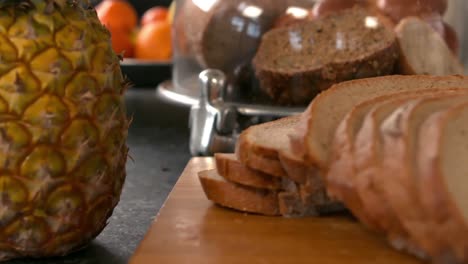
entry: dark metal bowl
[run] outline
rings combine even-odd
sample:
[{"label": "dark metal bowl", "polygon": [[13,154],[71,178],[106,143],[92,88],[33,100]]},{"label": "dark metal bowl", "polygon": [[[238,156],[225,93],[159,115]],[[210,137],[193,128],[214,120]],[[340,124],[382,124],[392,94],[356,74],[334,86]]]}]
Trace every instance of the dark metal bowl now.
[{"label": "dark metal bowl", "polygon": [[144,88],[153,88],[157,86],[162,82],[171,79],[172,71],[172,61],[165,62],[147,61],[143,60],[131,59],[125,59],[121,64],[123,74],[127,76],[130,81],[132,82],[135,87]]}]

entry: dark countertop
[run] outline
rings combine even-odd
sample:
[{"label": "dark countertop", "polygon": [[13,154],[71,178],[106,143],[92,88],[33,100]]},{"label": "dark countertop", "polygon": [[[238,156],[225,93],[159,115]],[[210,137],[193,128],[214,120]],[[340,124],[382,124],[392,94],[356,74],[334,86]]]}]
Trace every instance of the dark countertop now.
[{"label": "dark countertop", "polygon": [[191,156],[189,152],[188,141],[189,137],[188,124],[189,108],[166,103],[156,98],[154,89],[141,89],[135,88],[126,94],[128,114],[133,116],[133,122],[129,132],[128,144],[130,148],[130,154],[134,161],[130,159],[127,164],[127,178],[119,205],[116,208],[107,227],[90,246],[83,250],[62,258],[38,260],[19,260],[4,262],[10,264],[92,264],[96,263],[115,264],[127,263],[138,245],[142,240],[152,221],[158,212]]}]

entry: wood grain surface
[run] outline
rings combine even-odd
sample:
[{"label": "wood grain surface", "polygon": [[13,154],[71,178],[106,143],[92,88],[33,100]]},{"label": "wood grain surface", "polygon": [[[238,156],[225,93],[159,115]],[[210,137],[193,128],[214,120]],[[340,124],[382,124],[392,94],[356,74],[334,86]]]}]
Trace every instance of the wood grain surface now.
[{"label": "wood grain surface", "polygon": [[214,168],[214,161],[210,158],[194,158],[190,162],[156,218],[146,236],[129,262],[132,264],[173,263],[314,263],[320,264],[357,263],[361,264],[368,263],[376,264],[381,263],[421,263],[414,258],[391,249],[382,238],[369,232],[353,219],[346,215],[320,218],[295,218],[267,217],[241,213],[216,206],[205,197],[197,177],[197,171]]}]

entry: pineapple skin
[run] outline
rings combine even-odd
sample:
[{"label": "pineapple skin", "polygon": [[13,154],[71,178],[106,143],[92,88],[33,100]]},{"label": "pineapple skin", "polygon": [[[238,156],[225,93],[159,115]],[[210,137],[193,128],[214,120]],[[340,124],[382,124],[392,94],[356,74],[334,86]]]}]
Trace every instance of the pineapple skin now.
[{"label": "pineapple skin", "polygon": [[95,11],[86,1],[72,0],[15,0],[11,1],[0,1],[0,260],[27,257],[39,257],[60,256],[84,247],[102,231],[119,200],[125,177],[125,167],[128,151],[126,141],[129,124],[126,115],[123,95],[127,87],[121,72],[118,56],[112,50],[109,33],[99,21]]}]

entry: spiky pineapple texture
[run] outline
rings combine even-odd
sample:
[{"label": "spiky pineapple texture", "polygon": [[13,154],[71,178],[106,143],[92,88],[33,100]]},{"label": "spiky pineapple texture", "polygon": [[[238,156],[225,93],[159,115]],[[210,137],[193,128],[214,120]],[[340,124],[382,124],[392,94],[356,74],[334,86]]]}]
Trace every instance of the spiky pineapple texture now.
[{"label": "spiky pineapple texture", "polygon": [[119,199],[125,177],[125,166],[128,150],[126,143],[128,126],[123,99],[123,94],[126,88],[119,65],[119,57],[112,51],[109,32],[100,23],[94,10],[86,1],[70,0],[0,0],[0,260],[21,257],[37,257],[63,255],[84,246],[102,231]]}]

